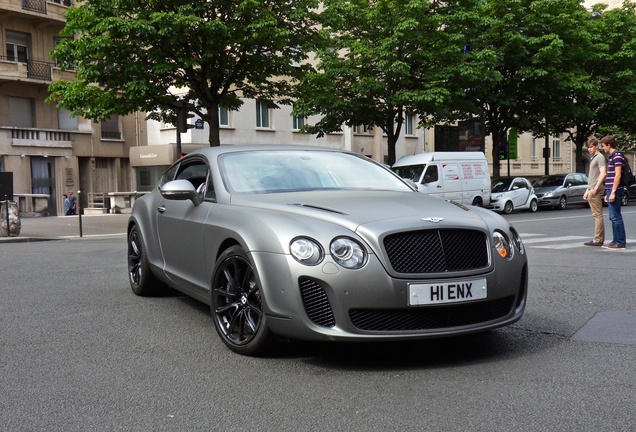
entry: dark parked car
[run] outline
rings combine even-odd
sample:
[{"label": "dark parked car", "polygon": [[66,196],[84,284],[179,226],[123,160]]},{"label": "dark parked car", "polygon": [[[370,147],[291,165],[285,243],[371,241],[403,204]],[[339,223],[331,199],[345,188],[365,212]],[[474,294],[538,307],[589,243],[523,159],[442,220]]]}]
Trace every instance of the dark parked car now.
[{"label": "dark parked car", "polygon": [[587,188],[588,178],[586,174],[578,173],[569,173],[567,174],[560,174],[544,176],[536,180],[533,184],[537,198],[539,207],[553,207],[561,209],[565,209],[569,204],[587,204],[583,197]]},{"label": "dark parked car", "polygon": [[[624,206],[628,205],[629,202],[634,201],[636,200],[636,183],[635,183],[624,189],[624,193],[623,193],[621,201],[621,205]],[[603,205],[607,207],[607,204],[603,199]]]},{"label": "dark parked car", "polygon": [[273,335],[288,339],[323,341],[379,341],[416,339],[473,333],[508,325],[520,319],[525,309],[528,280],[527,256],[518,233],[503,217],[483,208],[466,206],[421,194],[386,167],[356,153],[324,148],[261,145],[257,146],[223,146],[194,151],[170,166],[152,193],[136,200],[128,226],[128,277],[135,295],[156,295],[166,284],[209,305],[215,328],[228,348],[240,354],[255,355],[268,349]]}]

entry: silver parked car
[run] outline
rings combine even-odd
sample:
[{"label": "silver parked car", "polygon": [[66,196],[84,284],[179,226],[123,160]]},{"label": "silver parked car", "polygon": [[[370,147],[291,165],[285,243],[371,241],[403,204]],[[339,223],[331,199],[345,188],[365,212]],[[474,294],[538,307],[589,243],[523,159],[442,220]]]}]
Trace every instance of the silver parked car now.
[{"label": "silver parked car", "polygon": [[534,213],[538,207],[538,199],[529,180],[523,177],[503,177],[491,180],[491,195],[490,208],[496,211],[510,214],[515,210],[526,209]]},{"label": "silver parked car", "polygon": [[583,199],[588,183],[588,178],[586,174],[580,173],[570,173],[566,174],[560,174],[543,176],[532,183],[539,201],[539,207],[553,207],[561,209],[565,209],[569,204],[586,204],[587,202]]},{"label": "silver parked car", "polygon": [[358,154],[332,149],[297,146],[223,146],[191,152],[168,169],[153,192],[135,201],[128,227],[128,274],[133,293],[143,296],[157,294],[167,285],[210,305],[213,322],[222,341],[234,352],[255,356],[270,348],[273,337],[314,341],[371,341],[404,340],[472,333],[508,325],[520,319],[525,309],[528,280],[527,257],[519,235],[504,218],[486,209],[470,207],[421,194],[386,167]]}]

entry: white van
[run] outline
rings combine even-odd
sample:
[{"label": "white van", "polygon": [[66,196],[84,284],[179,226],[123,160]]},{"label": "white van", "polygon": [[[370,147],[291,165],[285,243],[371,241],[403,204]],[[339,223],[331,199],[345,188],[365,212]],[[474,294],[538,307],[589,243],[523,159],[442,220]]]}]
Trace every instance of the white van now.
[{"label": "white van", "polygon": [[402,157],[392,166],[392,170],[405,179],[409,179],[416,183],[420,192],[461,203],[487,207],[490,203],[490,176],[488,164],[485,155],[480,152],[426,152]]}]

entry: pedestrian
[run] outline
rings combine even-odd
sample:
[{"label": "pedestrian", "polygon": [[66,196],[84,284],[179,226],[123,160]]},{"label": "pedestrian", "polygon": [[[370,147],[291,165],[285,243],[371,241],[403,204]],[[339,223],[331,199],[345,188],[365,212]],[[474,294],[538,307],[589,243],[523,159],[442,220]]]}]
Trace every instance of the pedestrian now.
[{"label": "pedestrian", "polygon": [[69,195],[68,200],[69,198],[69,203],[70,215],[76,215],[77,213],[77,200],[75,195],[74,195],[72,190],[69,190]]},{"label": "pedestrian", "polygon": [[66,216],[70,215],[70,201],[67,194],[63,194],[64,199],[65,213]]},{"label": "pedestrian", "polygon": [[588,185],[583,197],[584,200],[587,200],[594,220],[595,226],[594,237],[592,241],[585,242],[584,245],[591,246],[603,246],[605,237],[603,206],[604,184],[607,171],[607,163],[604,155],[599,152],[599,144],[598,139],[594,137],[590,137],[587,142],[588,152],[591,156],[589,168],[589,176]]},{"label": "pedestrian", "polygon": [[624,189],[620,184],[622,170],[626,163],[626,159],[621,152],[617,151],[617,143],[614,136],[609,135],[602,138],[600,142],[603,146],[603,151],[609,155],[605,183],[605,201],[607,202],[609,211],[609,218],[612,224],[613,239],[608,245],[603,247],[611,249],[624,249],[626,246],[626,236],[624,224],[621,212],[621,203]]}]

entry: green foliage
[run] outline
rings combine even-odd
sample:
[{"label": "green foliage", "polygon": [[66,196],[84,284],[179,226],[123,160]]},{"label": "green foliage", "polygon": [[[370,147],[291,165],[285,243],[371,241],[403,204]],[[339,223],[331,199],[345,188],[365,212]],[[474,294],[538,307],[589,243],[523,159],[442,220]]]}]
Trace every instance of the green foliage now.
[{"label": "green foliage", "polygon": [[69,37],[54,50],[53,57],[64,67],[76,70],[76,81],[59,81],[51,84],[49,100],[77,115],[99,121],[113,114],[123,115],[139,110],[152,112],[149,117],[174,122],[172,88],[189,89],[185,98],[195,102],[194,112],[210,123],[210,143],[218,146],[218,106],[236,110],[242,103],[241,98],[260,98],[288,104],[296,76],[304,69],[292,67],[292,63],[303,61],[315,35],[313,13],[318,4],[315,0],[276,1],[272,0],[221,0],[201,2],[178,0],[88,0],[68,9],[64,34]]},{"label": "green foliage", "polygon": [[[627,0],[621,8],[607,10],[601,5],[594,6],[603,16],[595,21],[577,0],[326,0],[320,3],[316,0],[216,0],[197,2],[181,0],[88,0],[68,9],[64,40],[52,54],[60,65],[76,71],[76,81],[53,82],[49,100],[77,115],[100,121],[114,114],[124,115],[139,110],[150,112],[150,118],[174,122],[173,89],[187,89],[187,99],[195,102],[194,112],[210,124],[210,145],[218,145],[218,106],[238,110],[244,98],[258,98],[274,105],[294,102],[294,114],[321,118],[304,129],[318,135],[341,130],[343,124],[380,127],[388,138],[389,162],[395,161],[395,147],[407,112],[417,113],[425,126],[480,116],[493,140],[493,160],[497,160],[500,139],[512,128],[539,136],[568,132],[576,145],[577,170],[583,169],[583,146],[589,135],[612,131],[629,143],[636,132],[636,5]],[[309,51],[316,68],[305,61]],[[495,164],[492,174],[499,175],[499,164]]]},{"label": "green foliage", "polygon": [[298,115],[321,115],[321,120],[314,125],[305,127],[307,131],[321,135],[330,132],[341,130],[343,124],[351,126],[362,125],[381,127],[388,138],[390,164],[395,160],[395,146],[406,112],[418,113],[431,123],[451,117],[450,102],[455,96],[447,80],[462,59],[463,34],[444,29],[444,18],[450,14],[449,5],[444,2],[433,2],[413,0],[325,0],[320,18],[322,26],[323,44],[317,50],[318,68],[307,75],[302,82],[294,108]]}]

